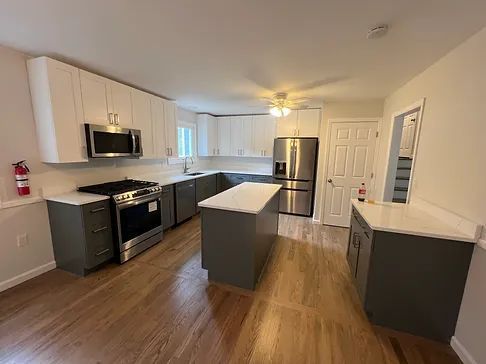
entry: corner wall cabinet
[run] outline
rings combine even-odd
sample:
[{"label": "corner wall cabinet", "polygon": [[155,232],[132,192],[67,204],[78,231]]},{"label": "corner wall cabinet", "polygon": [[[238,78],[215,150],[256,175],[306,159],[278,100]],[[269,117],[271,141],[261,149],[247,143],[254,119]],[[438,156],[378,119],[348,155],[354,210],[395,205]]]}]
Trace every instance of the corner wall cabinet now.
[{"label": "corner wall cabinet", "polygon": [[277,120],[277,137],[290,137],[294,136],[305,137],[319,137],[321,113],[321,109],[304,109],[300,110],[293,110],[288,116],[279,118]]},{"label": "corner wall cabinet", "polygon": [[83,124],[88,123],[136,128],[142,130],[142,145],[145,158],[160,158],[177,156],[177,107],[175,103],[141,91],[112,80],[80,69],[47,57],[38,57],[27,61],[30,87],[41,161],[48,163],[62,163],[87,162],[86,142]]},{"label": "corner wall cabinet", "polygon": [[199,156],[225,156],[248,157],[263,157],[270,158],[273,154],[273,142],[276,135],[276,120],[273,116],[267,115],[252,115],[224,117],[216,117],[206,114],[200,114],[197,119],[198,135],[198,150]]}]

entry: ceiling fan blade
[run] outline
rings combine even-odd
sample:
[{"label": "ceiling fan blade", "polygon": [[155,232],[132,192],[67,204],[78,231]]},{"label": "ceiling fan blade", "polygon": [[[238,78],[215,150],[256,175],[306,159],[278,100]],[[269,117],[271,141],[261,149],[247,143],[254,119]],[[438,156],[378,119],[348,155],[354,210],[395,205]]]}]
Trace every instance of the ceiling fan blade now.
[{"label": "ceiling fan blade", "polygon": [[339,82],[345,79],[344,77],[330,77],[323,79],[314,81],[294,87],[288,90],[288,92],[299,92],[306,91],[321,87],[328,84]]}]

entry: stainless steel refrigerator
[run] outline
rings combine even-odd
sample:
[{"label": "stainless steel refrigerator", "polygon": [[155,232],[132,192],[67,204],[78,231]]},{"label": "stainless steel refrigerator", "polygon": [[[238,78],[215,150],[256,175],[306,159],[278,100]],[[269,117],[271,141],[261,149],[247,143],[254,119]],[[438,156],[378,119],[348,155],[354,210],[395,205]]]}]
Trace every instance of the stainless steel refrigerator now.
[{"label": "stainless steel refrigerator", "polygon": [[274,140],[273,163],[273,174],[274,182],[282,185],[280,196],[280,212],[284,213],[308,216],[312,215],[313,211],[318,149],[318,138],[308,138],[291,137],[287,138],[278,138]]}]

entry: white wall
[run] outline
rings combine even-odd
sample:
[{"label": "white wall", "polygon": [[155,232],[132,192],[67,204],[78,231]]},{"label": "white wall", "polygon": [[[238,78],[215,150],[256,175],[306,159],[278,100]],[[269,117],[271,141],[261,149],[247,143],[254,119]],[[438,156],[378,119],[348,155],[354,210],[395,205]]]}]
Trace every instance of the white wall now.
[{"label": "white wall", "polygon": [[[86,163],[55,165],[41,163],[38,156],[35,128],[31,104],[26,65],[27,56],[11,49],[0,47],[0,137],[0,202],[18,201],[11,163],[26,159],[31,171],[31,190],[33,196],[50,195],[74,189],[80,185],[97,183],[152,173],[178,173],[182,171],[182,165],[167,165],[166,160],[97,160]],[[14,277],[21,279],[31,277],[22,275],[32,270],[40,272],[47,267],[52,268],[53,257],[46,202],[32,204],[0,210],[0,284],[0,291],[19,281]],[[29,244],[21,248],[17,248],[17,235],[28,232]],[[195,122],[196,117],[194,113],[180,109],[181,116],[185,122]]]},{"label": "white wall", "polygon": [[[385,99],[384,118],[384,136],[389,134],[392,113],[398,111],[424,97],[426,98],[418,147],[416,154],[416,165],[411,194],[411,199],[419,197],[481,224],[486,225],[486,153],[484,146],[486,139],[486,27],[429,68]],[[477,246],[474,252],[456,331],[456,338],[478,363],[486,363],[486,347],[483,340],[486,335],[486,268],[486,252]],[[380,164],[385,166],[388,155],[388,145],[384,142],[380,151]],[[381,190],[386,176],[382,175],[379,181]]]},{"label": "white wall", "polygon": [[[326,140],[328,131],[328,125],[329,119],[346,118],[381,118],[383,111],[383,100],[371,99],[373,100],[350,102],[333,102],[324,104],[321,119],[320,142],[318,161],[318,168],[316,198],[316,204],[314,214],[314,220],[322,222],[324,211],[323,209],[325,197],[324,193],[325,189],[325,175],[327,172],[326,164],[327,152]],[[370,196],[373,196],[373,191],[370,191]]]}]

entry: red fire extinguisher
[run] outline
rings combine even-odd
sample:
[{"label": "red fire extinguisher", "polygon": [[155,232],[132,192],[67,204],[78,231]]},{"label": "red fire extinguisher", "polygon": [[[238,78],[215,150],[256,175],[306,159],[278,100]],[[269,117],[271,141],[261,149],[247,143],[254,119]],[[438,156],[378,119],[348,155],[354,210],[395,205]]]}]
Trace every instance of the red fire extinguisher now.
[{"label": "red fire extinguisher", "polygon": [[25,160],[23,160],[12,165],[15,167],[14,170],[17,189],[19,196],[23,196],[31,194],[30,193],[30,187],[29,180],[27,176],[27,175],[30,171],[26,164],[25,165]]}]

